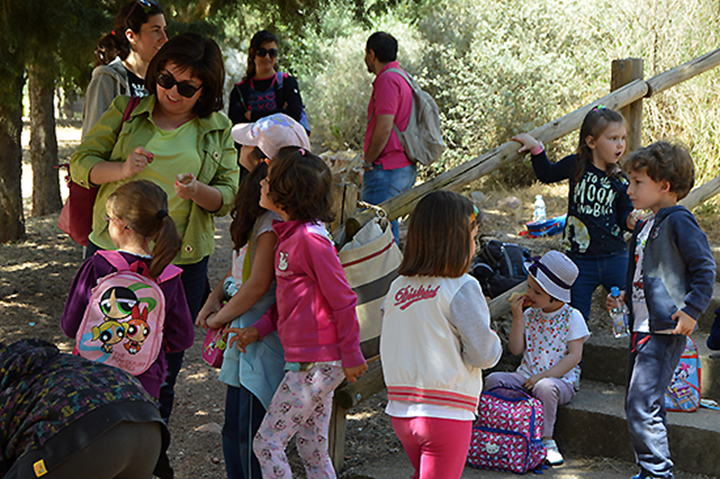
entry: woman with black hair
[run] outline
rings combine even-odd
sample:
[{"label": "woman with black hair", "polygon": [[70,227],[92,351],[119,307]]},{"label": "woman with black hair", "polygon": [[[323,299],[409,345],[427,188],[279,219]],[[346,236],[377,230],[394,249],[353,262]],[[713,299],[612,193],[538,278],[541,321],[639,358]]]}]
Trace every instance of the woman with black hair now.
[{"label": "woman with black hair", "polygon": [[148,94],[143,83],[149,63],[162,46],[167,41],[166,26],[162,7],[153,0],[134,0],[123,5],[116,16],[113,31],[103,36],[98,42],[95,49],[96,63],[85,97],[82,131],[84,137],[108,108],[116,96],[123,95],[143,97]]},{"label": "woman with black hair", "polygon": [[[86,258],[99,249],[112,250],[116,248],[109,234],[109,225],[105,219],[107,198],[120,186],[130,180],[148,180],[160,186],[168,196],[169,214],[174,221],[182,241],[181,250],[172,262],[184,270],[181,278],[191,317],[195,319],[209,288],[207,277],[208,257],[214,250],[214,216],[225,216],[232,208],[238,187],[237,153],[233,145],[229,119],[219,111],[223,108],[223,88],[225,72],[221,51],[214,40],[192,33],[184,33],[169,40],[151,61],[147,71],[146,86],[150,93],[130,112],[128,96],[117,97],[98,123],[84,139],[70,160],[71,178],[82,187],[99,186],[93,210],[93,220]],[[161,412],[164,418],[169,418],[173,400],[173,385],[182,361],[182,353],[167,354],[168,374],[160,396]]]},{"label": "woman with black hair", "polygon": [[297,81],[294,77],[286,73],[278,71],[277,59],[279,54],[278,45],[278,37],[266,30],[261,30],[256,33],[251,40],[248,55],[246,74],[242,81],[236,84],[231,93],[228,116],[234,124],[243,123],[253,123],[258,120],[275,113],[284,113],[300,123],[309,131],[307,120],[304,116],[302,101]]}]

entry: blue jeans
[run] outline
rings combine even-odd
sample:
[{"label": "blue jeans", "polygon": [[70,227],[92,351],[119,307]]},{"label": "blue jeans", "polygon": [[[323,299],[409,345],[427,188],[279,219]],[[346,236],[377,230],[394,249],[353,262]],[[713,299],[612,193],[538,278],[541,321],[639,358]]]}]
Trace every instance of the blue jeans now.
[{"label": "blue jeans", "polygon": [[262,404],[250,391],[243,387],[228,386],[226,398],[225,413],[225,422],[222,433],[222,443],[228,479],[262,479],[259,463],[252,449],[252,441],[263,420],[266,411]]},{"label": "blue jeans", "polygon": [[628,263],[628,256],[627,252],[592,257],[580,256],[570,256],[579,269],[579,275],[571,289],[571,306],[579,310],[587,321],[591,310],[592,296],[597,286],[602,285],[608,292],[615,285],[621,290],[625,290],[626,274]]},{"label": "blue jeans", "polygon": [[[376,164],[373,169],[364,172],[361,196],[361,200],[374,205],[378,205],[399,194],[412,188],[415,183],[417,175],[417,168],[415,163],[403,168],[388,170],[384,170],[381,165]],[[399,229],[398,220],[392,221],[392,229],[395,239],[399,244]]]},{"label": "blue jeans", "polygon": [[628,427],[637,461],[641,468],[641,477],[645,475],[660,478],[673,478],[673,463],[670,457],[667,434],[665,402],[665,395],[686,344],[686,336],[661,334],[633,333],[628,361],[628,372],[626,402],[625,406]]}]

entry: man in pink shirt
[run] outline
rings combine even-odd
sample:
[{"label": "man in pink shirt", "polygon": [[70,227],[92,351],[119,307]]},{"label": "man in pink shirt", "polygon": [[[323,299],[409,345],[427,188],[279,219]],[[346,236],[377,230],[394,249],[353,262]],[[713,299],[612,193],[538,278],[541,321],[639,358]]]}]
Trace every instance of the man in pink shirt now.
[{"label": "man in pink shirt", "polygon": [[[397,40],[390,34],[383,32],[376,32],[369,37],[366,47],[365,62],[369,72],[376,75],[371,98],[368,109],[368,123],[364,140],[364,150],[365,170],[361,195],[363,201],[377,205],[409,189],[414,185],[417,174],[416,165],[408,159],[393,126],[402,131],[406,130],[412,107],[412,89],[399,73],[387,70],[401,68],[396,60],[398,45]],[[397,242],[399,234],[397,221],[392,221],[392,229]]]}]

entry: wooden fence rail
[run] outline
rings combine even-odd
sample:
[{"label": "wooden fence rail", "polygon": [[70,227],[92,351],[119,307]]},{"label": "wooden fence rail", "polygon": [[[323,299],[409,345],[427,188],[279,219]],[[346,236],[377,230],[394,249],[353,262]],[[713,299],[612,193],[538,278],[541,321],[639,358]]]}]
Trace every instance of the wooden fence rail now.
[{"label": "wooden fence rail", "polygon": [[[607,95],[564,116],[528,133],[547,144],[579,128],[584,118],[593,107],[601,104],[613,109],[620,109],[640,100],[654,95],[720,65],[720,48],[646,80],[638,79],[630,82]],[[517,153],[518,142],[508,142],[489,151],[381,204],[391,220],[410,213],[420,199],[431,192],[441,189],[458,190],[508,162],[517,160],[521,156]],[[329,449],[336,471],[341,469],[344,457],[346,418],[347,410],[385,388],[380,360],[374,360],[367,373],[354,384],[348,384],[338,388],[333,405],[329,436]],[[694,189],[681,203],[690,209],[720,193],[720,176],[699,187]],[[516,291],[524,293],[527,282],[523,282],[489,303],[491,318],[497,318],[510,312],[509,296]],[[375,216],[373,211],[365,210],[348,219],[345,224],[349,239],[366,223]]]},{"label": "wooden fence rail", "polygon": [[[534,137],[548,143],[564,136],[579,128],[586,114],[595,106],[601,104],[613,109],[619,109],[645,97],[650,97],[702,73],[720,65],[720,48],[646,80],[636,80],[589,104],[529,132]],[[489,173],[503,164],[516,160],[522,156],[517,153],[518,143],[508,142],[487,152],[393,198],[380,205],[392,220],[410,213],[420,199],[433,191],[441,189],[457,190]],[[350,237],[375,215],[372,211],[364,210],[346,221],[346,230]]]}]

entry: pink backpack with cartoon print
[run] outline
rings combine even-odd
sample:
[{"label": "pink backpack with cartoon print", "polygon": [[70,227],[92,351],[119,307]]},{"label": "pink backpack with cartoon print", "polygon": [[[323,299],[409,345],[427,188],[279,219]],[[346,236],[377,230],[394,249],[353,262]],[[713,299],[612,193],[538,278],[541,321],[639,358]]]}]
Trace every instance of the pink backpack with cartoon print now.
[{"label": "pink backpack with cartoon print", "polygon": [[117,271],[97,280],[97,284],[92,291],[91,297],[76,335],[76,344],[74,353],[91,360],[119,368],[135,376],[143,373],[156,361],[162,345],[165,316],[165,298],[159,284],[180,274],[183,270],[170,264],[158,278],[156,282],[147,276],[147,266],[142,260],[129,264],[120,252],[114,251],[98,251],[95,255],[100,255],[112,265]]},{"label": "pink backpack with cartoon print", "polygon": [[543,421],[543,410],[541,402],[520,389],[511,389],[500,386],[482,393],[478,409],[478,418],[473,427],[468,460],[472,467],[512,472],[522,474],[543,464],[547,451],[541,440]]}]

